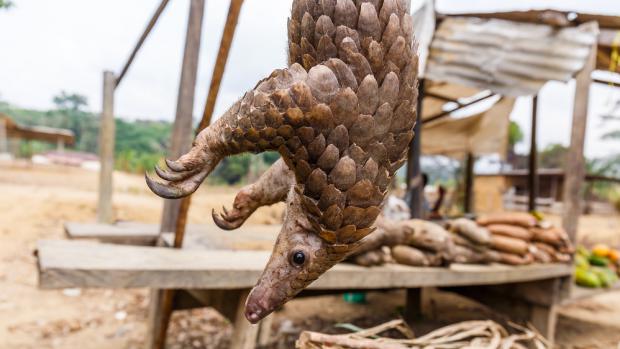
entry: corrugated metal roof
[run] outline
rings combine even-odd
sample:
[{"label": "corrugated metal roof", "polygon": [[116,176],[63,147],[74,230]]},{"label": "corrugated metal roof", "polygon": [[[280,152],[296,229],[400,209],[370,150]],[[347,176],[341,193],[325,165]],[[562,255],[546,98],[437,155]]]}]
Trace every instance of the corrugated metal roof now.
[{"label": "corrugated metal roof", "polygon": [[534,95],[548,80],[568,81],[583,67],[589,53],[590,47],[597,41],[598,27],[595,21],[575,27],[557,29],[550,26],[515,22],[503,20],[462,17],[446,18],[436,30],[426,68],[426,77],[432,80],[452,82],[483,89],[489,89],[497,93],[512,96]]}]

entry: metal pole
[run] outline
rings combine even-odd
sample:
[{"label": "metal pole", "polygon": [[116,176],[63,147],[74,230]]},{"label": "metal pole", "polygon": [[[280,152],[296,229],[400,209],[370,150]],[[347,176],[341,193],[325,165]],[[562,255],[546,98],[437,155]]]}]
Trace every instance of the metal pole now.
[{"label": "metal pole", "polygon": [[529,190],[528,211],[535,211],[537,207],[536,204],[536,200],[538,196],[539,189],[538,166],[537,141],[537,118],[538,100],[538,96],[534,96],[532,100],[532,110],[531,133],[531,139],[529,161],[528,186]]},{"label": "metal pole", "polygon": [[106,70],[103,74],[103,100],[102,111],[100,121],[99,148],[100,165],[99,180],[99,190],[97,219],[99,223],[113,223],[113,218],[112,201],[113,183],[112,178],[114,166],[115,131],[114,114],[114,91],[116,84],[116,78],[113,72]]},{"label": "metal pole", "polygon": [[424,81],[423,79],[419,81],[419,85],[417,107],[417,121],[414,127],[414,137],[410,146],[407,168],[407,190],[410,195],[410,199],[409,204],[412,218],[423,218],[423,200],[424,191],[420,166],[421,146],[422,112],[422,103],[424,96]]}]

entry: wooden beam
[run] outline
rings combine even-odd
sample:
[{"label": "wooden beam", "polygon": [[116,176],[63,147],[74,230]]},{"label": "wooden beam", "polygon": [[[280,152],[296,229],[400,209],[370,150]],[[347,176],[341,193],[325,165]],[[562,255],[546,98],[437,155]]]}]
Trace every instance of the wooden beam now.
[{"label": "wooden beam", "polygon": [[[106,244],[81,241],[55,240],[41,240],[37,244],[39,276],[39,286],[48,289],[75,287],[116,288],[151,287],[174,289],[248,289],[254,286],[269,258],[270,251],[261,251],[184,249]],[[500,265],[467,265],[453,264],[448,268],[425,267],[412,267],[392,264],[370,268],[342,263],[331,269],[310,285],[309,289],[330,290],[406,288],[495,284],[530,281],[570,275],[573,267],[568,264],[536,264],[519,267]]]},{"label": "wooden beam", "polygon": [[450,114],[466,107],[468,107],[477,103],[498,95],[493,93],[489,93],[489,94],[479,98],[466,103],[458,103],[457,107],[451,109],[446,111],[441,112],[426,118],[421,121],[424,123],[429,123],[442,118],[450,115]]},{"label": "wooden beam", "polygon": [[[210,125],[211,120],[221,81],[225,68],[236,27],[243,0],[231,0],[227,19],[221,41],[214,69],[207,99],[201,120],[196,131],[197,134]],[[185,232],[188,213],[191,202],[191,195],[181,199],[175,225],[175,234],[174,247],[181,247]]]},{"label": "wooden beam", "polygon": [[567,154],[564,185],[562,222],[564,228],[568,233],[573,243],[576,243],[577,229],[580,214],[581,214],[582,191],[585,172],[585,163],[584,150],[589,98],[589,93],[591,82],[591,73],[595,69],[597,48],[595,44],[591,49],[590,55],[583,69],[576,75],[575,93],[570,147]]},{"label": "wooden beam", "polygon": [[114,73],[106,70],[103,74],[103,102],[100,120],[99,143],[99,158],[100,162],[99,181],[98,195],[97,220],[100,223],[112,223],[114,219],[113,214],[112,202],[113,184],[112,175],[113,177],[114,161],[115,135],[114,104],[114,92],[116,85],[116,78]]},{"label": "wooden beam", "polygon": [[[191,0],[188,18],[186,37],[177,102],[177,106],[170,147],[169,156],[175,159],[190,150],[192,139],[192,119],[194,103],[196,79],[198,67],[200,47],[205,0]],[[173,301],[175,297],[175,290],[171,289],[157,290],[151,290],[146,347],[148,349],[164,349],[169,322],[173,309]],[[179,219],[180,208],[182,204],[181,200],[165,200],[161,223],[160,232],[175,231],[179,241],[175,238],[175,248],[181,247],[185,228],[185,217]],[[176,227],[181,219],[183,230],[179,232]]]},{"label": "wooden beam", "polygon": [[531,130],[531,136],[529,160],[528,183],[529,196],[528,203],[528,209],[530,212],[536,210],[536,200],[538,196],[539,190],[538,165],[537,133],[538,96],[533,96],[532,101]]},{"label": "wooden beam", "polygon": [[407,190],[410,196],[409,199],[409,205],[412,218],[422,218],[424,214],[423,209],[424,192],[422,176],[420,164],[421,148],[422,112],[423,114],[422,103],[425,93],[425,87],[424,79],[419,80],[417,108],[417,120],[414,127],[414,136],[409,148],[406,177],[407,179]]},{"label": "wooden beam", "polygon": [[231,45],[233,40],[243,0],[231,0],[228,14],[221,40],[219,49],[213,71],[208,94],[203,113],[202,119],[199,125],[199,130],[206,128],[210,123],[219,91],[221,83],[227,62]]},{"label": "wooden beam", "polygon": [[620,17],[616,16],[611,16],[591,14],[552,10],[530,10],[528,11],[515,11],[505,12],[483,13],[462,13],[438,14],[437,18],[446,17],[466,17],[489,18],[508,20],[512,21],[539,24],[544,24],[559,27],[574,26],[586,23],[592,21],[598,22],[600,28],[620,29]]},{"label": "wooden beam", "polygon": [[[205,4],[204,0],[197,1],[193,0],[190,4],[185,45],[178,92],[176,113],[172,133],[168,157],[172,159],[176,159],[191,149],[193,124],[192,126],[196,83],[199,58],[204,8]],[[176,222],[179,211],[181,200],[166,200],[165,198],[161,224],[161,232],[168,232],[175,231]]]},{"label": "wooden beam", "polygon": [[465,162],[465,190],[464,213],[472,213],[474,208],[473,203],[474,189],[473,191],[474,183],[474,170],[475,158],[472,153],[468,153]]},{"label": "wooden beam", "polygon": [[162,0],[155,12],[148,23],[147,26],[143,32],[125,64],[121,70],[116,80],[116,85],[119,85],[126,74],[129,68],[133,62],[138,52],[144,43],[146,39],[154,27],[167,5],[170,0]]}]

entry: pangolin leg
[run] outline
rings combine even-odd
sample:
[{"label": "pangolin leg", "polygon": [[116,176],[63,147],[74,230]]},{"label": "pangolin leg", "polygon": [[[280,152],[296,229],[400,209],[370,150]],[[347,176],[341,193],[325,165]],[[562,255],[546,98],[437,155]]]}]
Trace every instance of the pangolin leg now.
[{"label": "pangolin leg", "polygon": [[230,230],[235,229],[241,226],[258,207],[271,205],[285,200],[290,187],[295,184],[295,177],[293,173],[282,159],[278,159],[265,173],[262,174],[256,182],[242,188],[235,197],[232,210],[227,210],[223,207],[223,212],[218,214],[214,210],[212,214],[215,223],[223,229]]}]

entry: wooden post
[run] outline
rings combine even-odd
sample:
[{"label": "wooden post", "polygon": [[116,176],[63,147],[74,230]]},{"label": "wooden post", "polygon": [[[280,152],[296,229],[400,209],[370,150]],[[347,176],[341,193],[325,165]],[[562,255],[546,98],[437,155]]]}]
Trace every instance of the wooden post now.
[{"label": "wooden post", "polygon": [[423,218],[424,213],[423,209],[424,191],[421,171],[420,167],[421,145],[422,113],[422,103],[424,96],[424,81],[422,78],[419,82],[419,86],[417,106],[417,121],[414,127],[414,137],[410,145],[407,167],[407,190],[410,196],[410,200],[409,204],[412,218]]},{"label": "wooden post", "polygon": [[6,121],[4,119],[0,119],[0,154],[9,152],[8,141],[8,134],[6,125]]},{"label": "wooden post", "polygon": [[[190,150],[192,139],[192,119],[194,103],[196,80],[199,58],[200,45],[204,10],[204,0],[193,0],[190,5],[190,10],[187,29],[185,46],[177,102],[177,106],[175,120],[172,132],[171,143],[168,155],[169,158],[176,159],[185,153]],[[160,232],[171,232],[175,231],[175,226],[178,215],[181,199],[175,200],[164,200],[164,206],[161,224]]]},{"label": "wooden post", "polygon": [[[186,38],[177,103],[177,108],[169,152],[169,156],[176,159],[190,149],[192,138],[192,115],[194,103],[195,89],[200,47],[205,0],[191,0],[188,19]],[[147,349],[164,349],[169,321],[173,310],[173,302],[175,291],[170,289],[164,290],[153,289],[150,293],[150,300],[146,346]],[[165,200],[160,232],[176,231],[182,200]],[[175,237],[175,243],[173,247],[180,248],[183,242]],[[184,216],[182,224],[184,228],[185,224]]]},{"label": "wooden post", "polygon": [[566,162],[563,201],[563,217],[562,221],[564,229],[567,231],[574,244],[576,241],[577,229],[579,217],[581,213],[582,190],[585,173],[585,159],[583,153],[584,149],[588,110],[589,92],[591,81],[591,74],[596,65],[596,57],[597,47],[595,43],[591,49],[590,56],[583,69],[576,75],[575,94],[570,147],[567,154]]},{"label": "wooden post", "polygon": [[99,179],[97,221],[100,223],[113,223],[112,195],[113,191],[113,180],[115,137],[114,102],[114,92],[116,85],[116,78],[113,72],[106,70],[103,74],[103,102],[100,120],[99,147],[99,154],[100,166]]},{"label": "wooden post", "polygon": [[259,324],[252,324],[247,321],[244,314],[246,297],[249,295],[250,290],[244,290],[239,298],[238,303],[236,316],[234,324],[233,336],[230,347],[232,349],[253,349],[255,348],[259,332]]},{"label": "wooden post", "polygon": [[474,175],[474,170],[475,158],[472,153],[468,153],[466,158],[465,169],[465,185],[464,208],[464,213],[471,213],[473,210],[473,197]]},{"label": "wooden post", "polygon": [[63,153],[65,149],[65,145],[63,140],[62,139],[58,139],[57,142],[57,151],[61,153]]},{"label": "wooden post", "polygon": [[538,96],[533,96],[532,101],[531,136],[528,179],[529,196],[528,205],[528,211],[536,211],[536,200],[538,196],[539,190],[538,165],[537,140],[537,118],[538,100]]}]

